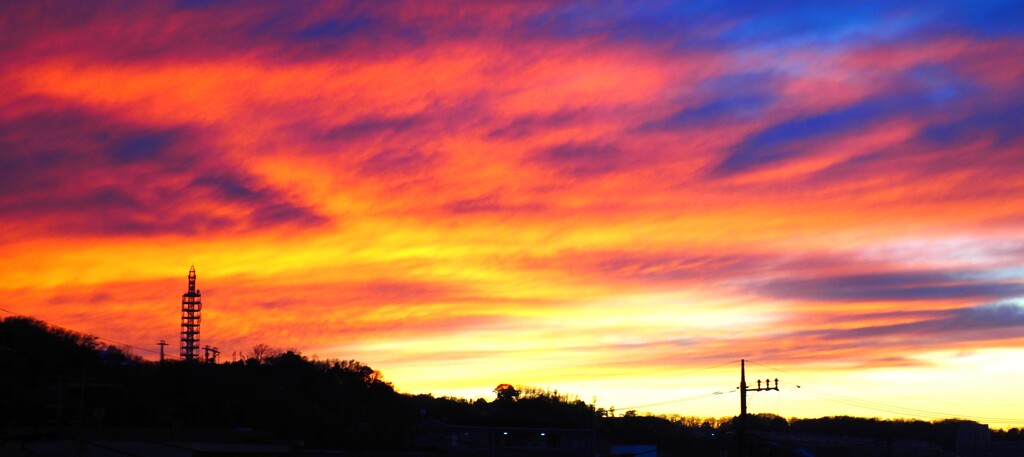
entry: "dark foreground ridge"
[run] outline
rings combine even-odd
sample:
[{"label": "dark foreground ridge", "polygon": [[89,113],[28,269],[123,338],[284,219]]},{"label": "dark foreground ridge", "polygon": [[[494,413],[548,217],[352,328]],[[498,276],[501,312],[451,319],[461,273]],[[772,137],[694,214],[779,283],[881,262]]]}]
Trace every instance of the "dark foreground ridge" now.
[{"label": "dark foreground ridge", "polygon": [[[0,323],[0,456],[318,456],[325,455],[464,456],[733,456],[737,455],[735,419],[641,416],[630,410],[621,417],[572,397],[538,389],[498,386],[494,400],[471,400],[400,394],[373,369],[355,360],[312,360],[292,351],[276,351],[261,345],[252,355],[231,363],[147,362],[113,346],[102,346],[95,338],[52,327],[30,318],[10,317]],[[847,417],[790,420],[763,414],[750,418],[748,454],[754,456],[1024,456],[1024,437],[1019,429],[993,432],[979,423],[955,420],[936,422],[882,420]]]}]

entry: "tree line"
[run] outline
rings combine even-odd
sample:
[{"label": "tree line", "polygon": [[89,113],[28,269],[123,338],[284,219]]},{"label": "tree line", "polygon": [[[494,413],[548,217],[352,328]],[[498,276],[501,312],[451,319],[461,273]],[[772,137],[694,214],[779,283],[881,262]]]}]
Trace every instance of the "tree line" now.
[{"label": "tree line", "polygon": [[[252,352],[227,363],[152,362],[141,359],[125,349],[103,344],[97,338],[50,326],[31,318],[9,317],[0,321],[0,406],[0,430],[47,426],[187,428],[221,430],[257,430],[269,432],[279,439],[314,447],[356,449],[402,449],[407,443],[407,430],[426,420],[463,425],[581,428],[592,429],[603,441],[657,444],[661,450],[711,448],[736,432],[736,419],[642,415],[632,411],[617,415],[566,393],[502,383],[492,399],[469,399],[401,394],[376,370],[356,360],[311,359],[296,351],[257,345]],[[753,415],[748,424],[751,430],[828,435],[860,436],[868,438],[893,437],[932,442],[951,450],[958,420],[933,422],[839,417],[812,419],[787,419],[771,415]],[[1020,428],[994,431],[992,440],[1024,440]]]}]

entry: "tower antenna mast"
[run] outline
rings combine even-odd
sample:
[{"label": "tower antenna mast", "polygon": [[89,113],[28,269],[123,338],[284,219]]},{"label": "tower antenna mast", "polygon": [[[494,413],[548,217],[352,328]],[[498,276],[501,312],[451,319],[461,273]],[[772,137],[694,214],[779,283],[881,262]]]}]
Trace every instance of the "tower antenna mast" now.
[{"label": "tower antenna mast", "polygon": [[194,265],[190,269],[188,277],[189,282],[188,287],[188,291],[182,295],[180,356],[184,361],[193,361],[198,360],[199,354],[199,339],[202,304],[201,303],[201,293],[196,287],[196,275]]}]

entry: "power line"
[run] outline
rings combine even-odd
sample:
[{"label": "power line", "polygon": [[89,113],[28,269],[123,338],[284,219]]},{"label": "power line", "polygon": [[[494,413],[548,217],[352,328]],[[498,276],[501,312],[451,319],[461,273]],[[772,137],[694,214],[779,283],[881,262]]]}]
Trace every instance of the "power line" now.
[{"label": "power line", "polygon": [[[807,396],[866,409],[919,418],[932,419],[968,419],[980,422],[997,423],[1019,423],[1024,422],[1024,418],[1006,418],[955,414],[894,405],[836,394],[806,386],[786,383],[796,387],[795,391]],[[751,363],[766,368],[806,379],[807,377],[752,361],[747,361]]]},{"label": "power line", "polygon": [[741,360],[737,359],[733,360],[727,362],[716,365],[695,370],[675,375],[673,376],[686,376],[713,369],[721,367],[728,365],[733,364]]},{"label": "power line", "polygon": [[80,331],[52,323],[48,321],[31,316],[18,313],[1,307],[0,310],[15,316],[31,319],[41,322],[51,327],[103,341],[126,347],[159,355],[160,351],[155,350],[142,347],[99,336],[93,334]]},{"label": "power line", "polygon": [[[739,362],[739,359],[735,359],[727,362],[701,368],[677,374],[667,373],[666,376],[670,375],[672,377],[680,377],[687,376],[725,366],[731,364]],[[609,384],[599,384],[605,388],[615,388],[625,386],[632,386],[639,383],[634,379],[631,380]]]},{"label": "power line", "polygon": [[766,368],[775,371],[795,376],[802,377],[801,375],[777,368],[762,364],[748,359],[746,362]]},{"label": "power line", "polygon": [[731,391],[718,391],[695,396],[648,404],[623,407],[617,408],[623,410],[638,409],[668,404],[685,402],[702,399],[725,394],[734,393],[735,389]]},{"label": "power line", "polygon": [[[665,401],[649,404],[624,407],[618,407],[615,409],[625,410],[638,409],[674,403],[678,403],[706,398],[732,392],[723,392],[719,391],[697,396]],[[682,377],[718,368],[739,362],[739,359],[726,362],[689,371],[679,374],[671,375],[674,377]],[[622,386],[636,383],[631,381],[626,383],[614,384],[611,386]]]},{"label": "power line", "polygon": [[861,408],[920,418],[935,419],[968,419],[980,422],[997,423],[1019,423],[1024,422],[1024,418],[1008,418],[955,414],[900,406],[867,400],[846,397],[807,387],[803,387],[797,392],[809,396]]}]

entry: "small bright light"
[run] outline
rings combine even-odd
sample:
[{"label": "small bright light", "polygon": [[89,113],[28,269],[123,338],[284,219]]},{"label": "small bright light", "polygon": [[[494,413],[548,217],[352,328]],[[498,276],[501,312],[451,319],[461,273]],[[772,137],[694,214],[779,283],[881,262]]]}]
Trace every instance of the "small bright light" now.
[{"label": "small bright light", "polygon": [[546,433],[542,432],[541,431],[540,436],[546,436]]}]

